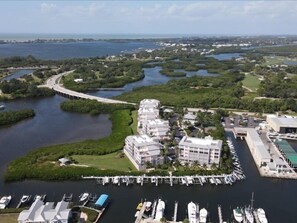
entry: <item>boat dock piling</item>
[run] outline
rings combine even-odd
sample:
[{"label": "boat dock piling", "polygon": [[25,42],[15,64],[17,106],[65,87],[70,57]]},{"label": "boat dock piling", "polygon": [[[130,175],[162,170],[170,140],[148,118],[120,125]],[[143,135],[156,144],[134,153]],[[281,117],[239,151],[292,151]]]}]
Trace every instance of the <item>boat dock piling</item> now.
[{"label": "boat dock piling", "polygon": [[221,207],[222,206],[218,205],[218,211],[219,223],[223,223],[223,219]]},{"label": "boat dock piling", "polygon": [[146,208],[146,202],[143,202],[142,207],[135,221],[135,223],[140,223],[142,219],[144,212]]},{"label": "boat dock piling", "polygon": [[176,222],[177,218],[178,202],[176,200],[174,207],[174,211],[173,222]]}]

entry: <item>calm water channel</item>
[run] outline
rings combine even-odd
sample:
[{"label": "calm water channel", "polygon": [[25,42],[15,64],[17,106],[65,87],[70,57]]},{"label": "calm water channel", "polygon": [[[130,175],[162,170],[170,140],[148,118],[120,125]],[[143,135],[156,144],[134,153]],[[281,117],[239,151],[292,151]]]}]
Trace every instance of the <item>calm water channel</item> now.
[{"label": "calm water channel", "polygon": [[3,80],[9,81],[15,78],[19,78],[25,75],[30,74],[33,72],[34,72],[34,70],[30,70],[24,69],[23,70],[19,70],[12,73],[4,78],[1,79],[2,82],[2,80],[5,81]]},{"label": "calm water channel", "polygon": [[[106,193],[110,195],[111,202],[102,219],[101,223],[129,223],[134,222],[135,209],[140,200],[145,198],[151,201],[160,197],[166,201],[165,217],[171,220],[175,201],[179,201],[178,219],[183,220],[186,216],[186,206],[188,202],[193,201],[199,203],[200,207],[206,207],[210,212],[210,219],[214,222],[218,222],[217,213],[217,205],[222,204],[224,220],[231,219],[232,208],[249,204],[252,192],[256,193],[254,206],[264,208],[270,223],[295,223],[297,218],[297,207],[295,191],[297,187],[297,181],[262,178],[259,175],[253,160],[245,142],[238,140],[234,140],[234,144],[238,153],[243,169],[247,177],[245,181],[239,182],[232,186],[214,186],[210,185],[200,186],[171,186],[163,184],[157,187],[152,185],[139,186],[135,185],[127,186],[115,186],[111,185],[105,186],[98,185],[95,181],[65,182],[51,182],[29,181],[10,183],[4,183],[2,179],[7,164],[15,158],[21,156],[34,149],[42,146],[77,141],[85,139],[105,137],[111,133],[111,124],[106,114],[95,117],[85,115],[63,112],[59,107],[60,103],[66,99],[59,96],[48,98],[19,100],[11,102],[5,102],[6,110],[10,110],[26,108],[33,108],[36,112],[36,116],[13,126],[0,128],[0,196],[10,194],[14,196],[10,207],[15,207],[20,198],[24,194],[40,194],[47,193],[49,201],[60,201],[64,193],[73,193],[75,202],[80,194],[86,191],[97,194]],[[111,97],[144,85],[150,85],[168,82],[171,78],[159,74],[160,67],[145,70],[146,77],[142,80],[125,86],[123,91],[116,92],[104,91],[97,92],[100,96]]]},{"label": "calm water channel", "polygon": [[[148,86],[166,83],[170,80],[182,78],[180,77],[169,77],[161,74],[160,71],[162,68],[159,66],[157,66],[153,68],[144,68],[143,71],[144,69],[145,78],[139,81],[132,83],[126,84],[121,90],[105,91],[100,91],[90,92],[87,94],[108,98],[113,97],[119,95],[123,93],[132,91],[135,87],[136,88],[144,86]],[[219,74],[212,74],[207,72],[207,70],[200,70],[196,72],[189,71],[185,71],[181,69],[177,69],[174,71],[179,71],[184,72],[186,73],[186,77],[199,76],[216,76]]]},{"label": "calm water channel", "polygon": [[65,43],[61,42],[53,43],[22,43],[0,44],[0,57],[25,56],[31,55],[39,59],[46,59],[53,60],[73,58],[80,58],[102,56],[119,54],[123,52],[129,52],[141,49],[152,49],[159,48],[159,45],[152,41],[135,41],[131,40],[131,41],[118,42],[108,41],[79,42],[73,42]]}]

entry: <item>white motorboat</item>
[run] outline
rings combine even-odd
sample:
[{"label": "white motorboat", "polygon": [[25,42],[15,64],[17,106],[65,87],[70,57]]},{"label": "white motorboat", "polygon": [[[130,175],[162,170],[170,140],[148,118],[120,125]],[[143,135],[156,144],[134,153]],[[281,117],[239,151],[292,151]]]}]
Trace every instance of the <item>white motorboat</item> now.
[{"label": "white motorboat", "polygon": [[119,182],[119,178],[120,177],[116,176],[114,177],[113,178],[113,184],[118,184]]},{"label": "white motorboat", "polygon": [[187,184],[187,182],[185,178],[183,176],[181,179],[181,184],[183,185]]},{"label": "white motorboat", "polygon": [[266,217],[265,211],[261,208],[258,208],[257,211],[257,213],[260,223],[268,223],[268,221]]},{"label": "white motorboat", "polygon": [[147,200],[146,205],[145,211],[147,212],[151,210],[152,202],[148,201]]},{"label": "white motorboat", "polygon": [[79,198],[80,198],[79,202],[83,202],[87,200],[89,196],[89,193],[84,193],[80,195]]},{"label": "white motorboat", "polygon": [[12,198],[11,196],[3,196],[0,200],[0,209],[5,209],[9,204]]},{"label": "white motorboat", "polygon": [[152,177],[151,179],[151,183],[156,183],[156,177]]},{"label": "white motorboat", "polygon": [[206,178],[203,176],[201,176],[201,180],[203,184],[206,183]]},{"label": "white motorboat", "polygon": [[209,180],[211,184],[215,184],[214,180],[215,179],[211,178]]},{"label": "white motorboat", "polygon": [[189,223],[197,223],[197,206],[194,202],[190,202],[189,204],[188,202],[188,217]]},{"label": "white motorboat", "polygon": [[30,200],[31,196],[29,195],[23,195],[21,199],[21,203],[26,203]]},{"label": "white motorboat", "polygon": [[3,105],[0,105],[0,110],[4,110],[5,109],[5,105],[1,104]]},{"label": "white motorboat", "polygon": [[136,180],[137,183],[140,184],[142,180],[142,179],[139,175]]},{"label": "white motorboat", "polygon": [[103,179],[103,183],[104,185],[109,183],[109,177],[104,177]]},{"label": "white motorboat", "polygon": [[193,177],[189,176],[187,176],[186,179],[188,183],[188,185],[191,185],[195,182],[194,181]]},{"label": "white motorboat", "polygon": [[239,223],[243,221],[243,216],[241,208],[237,207],[238,208],[233,209],[233,215],[236,221]]},{"label": "white motorboat", "polygon": [[207,211],[205,208],[202,208],[199,213],[199,223],[206,223],[207,221],[208,212]]},{"label": "white motorboat", "polygon": [[156,209],[156,211],[155,220],[160,221],[164,214],[165,204],[165,202],[160,199],[159,198],[158,203]]},{"label": "white motorboat", "polygon": [[252,210],[250,207],[246,207],[244,210],[244,212],[246,220],[247,223],[254,223],[254,219],[253,215]]}]

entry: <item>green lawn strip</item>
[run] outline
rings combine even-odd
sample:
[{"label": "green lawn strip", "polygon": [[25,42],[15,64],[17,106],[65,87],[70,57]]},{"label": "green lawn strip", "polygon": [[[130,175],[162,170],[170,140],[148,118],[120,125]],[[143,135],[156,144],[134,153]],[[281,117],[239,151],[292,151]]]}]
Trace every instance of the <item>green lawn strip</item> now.
[{"label": "green lawn strip", "polygon": [[137,112],[135,109],[133,112],[132,110],[131,116],[133,121],[132,122],[130,126],[131,130],[132,128],[133,134],[137,134],[138,133],[137,130],[137,123],[138,125],[137,116]]},{"label": "green lawn strip", "polygon": [[252,90],[252,91],[256,91],[259,86],[260,82],[261,82],[258,77],[250,74],[247,74],[242,82],[243,83],[243,87],[244,86]]},{"label": "green lawn strip", "polygon": [[18,158],[10,163],[4,177],[6,181],[21,180],[29,178],[32,179],[52,180],[75,179],[80,179],[82,175],[113,175],[123,171],[103,171],[95,168],[73,167],[60,167],[52,162],[57,162],[58,159],[62,157],[69,157],[73,155],[103,155],[118,151],[123,148],[125,137],[132,134],[130,126],[131,122],[130,110],[119,110],[112,113],[110,118],[113,124],[112,127],[112,133],[110,136],[96,140],[85,140],[85,141],[67,144],[55,145],[41,148],[33,151],[22,157]]},{"label": "green lawn strip", "polygon": [[98,215],[98,213],[96,211],[88,209],[88,208],[81,207],[81,212],[83,212],[87,214],[88,218],[87,217],[87,222],[94,222],[96,219]]},{"label": "green lawn strip", "polygon": [[133,165],[129,160],[122,152],[116,152],[110,154],[98,156],[82,155],[73,155],[72,158],[74,160],[79,164],[101,169],[105,169],[123,171],[127,171],[136,170]]}]

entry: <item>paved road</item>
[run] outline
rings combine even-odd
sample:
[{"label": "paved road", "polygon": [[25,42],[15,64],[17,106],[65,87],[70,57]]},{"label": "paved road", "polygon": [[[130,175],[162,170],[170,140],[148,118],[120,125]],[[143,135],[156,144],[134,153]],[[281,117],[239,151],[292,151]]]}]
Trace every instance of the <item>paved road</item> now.
[{"label": "paved road", "polygon": [[47,80],[45,85],[41,85],[38,87],[46,87],[52,89],[57,92],[63,94],[70,96],[79,98],[83,99],[87,99],[96,100],[99,102],[106,103],[115,103],[130,104],[134,104],[124,101],[116,100],[105,98],[94,96],[78,92],[70,90],[65,88],[60,84],[60,80],[62,76],[72,73],[74,71],[68,71],[63,73],[62,73],[51,77]]}]

